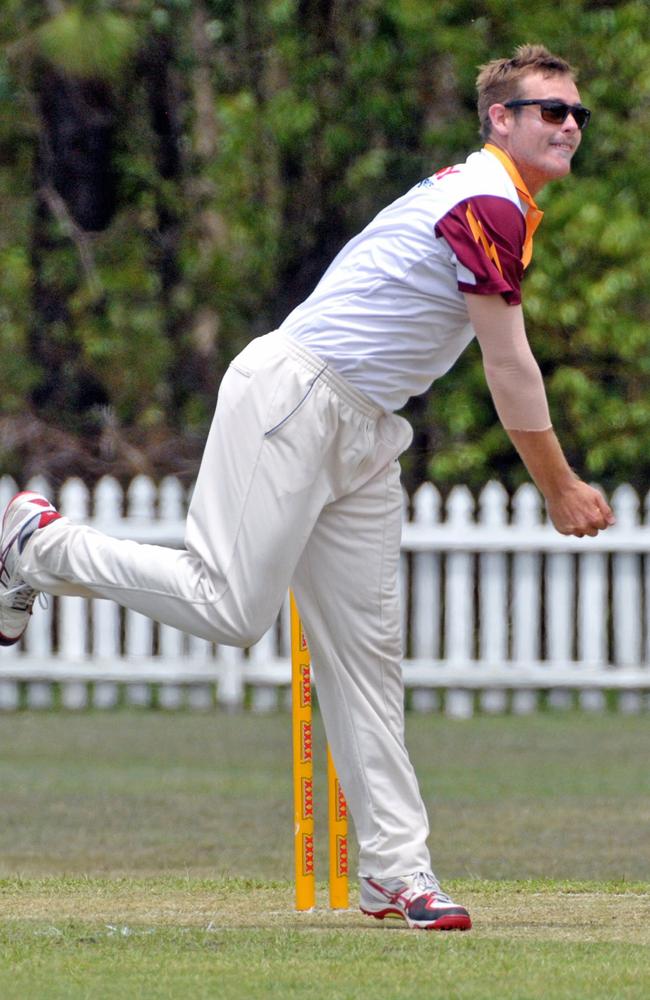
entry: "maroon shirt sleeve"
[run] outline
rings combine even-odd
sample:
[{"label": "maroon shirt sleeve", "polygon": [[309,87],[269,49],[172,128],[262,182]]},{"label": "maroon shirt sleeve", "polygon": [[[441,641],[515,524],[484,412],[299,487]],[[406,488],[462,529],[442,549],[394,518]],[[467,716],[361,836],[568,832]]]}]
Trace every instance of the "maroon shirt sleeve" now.
[{"label": "maroon shirt sleeve", "polygon": [[444,237],[459,260],[475,277],[475,284],[458,281],[458,289],[464,292],[479,294],[501,294],[509,305],[515,305],[521,302],[520,284],[523,274],[522,253],[525,236],[525,218],[514,203],[505,198],[491,195],[479,195],[459,202],[438,221],[435,230],[437,236]]}]

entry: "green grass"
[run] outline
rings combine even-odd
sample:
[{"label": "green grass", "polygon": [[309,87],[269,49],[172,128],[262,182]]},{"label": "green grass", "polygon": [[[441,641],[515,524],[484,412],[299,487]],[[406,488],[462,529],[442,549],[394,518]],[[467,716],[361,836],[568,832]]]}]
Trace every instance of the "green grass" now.
[{"label": "green grass", "polygon": [[[447,887],[472,910],[474,929],[470,934],[428,934],[370,920],[359,913],[354,882],[350,911],[333,913],[324,908],[325,886],[319,886],[321,905],[311,914],[294,913],[291,880],[291,801],[289,721],[287,716],[120,713],[24,713],[0,717],[0,997],[4,1000],[204,998],[309,997],[318,1000],[436,997],[469,1000],[628,1000],[650,996],[650,780],[648,776],[650,720],[611,715],[551,714],[525,718],[480,718],[462,723],[433,716],[408,718],[409,742],[431,816],[434,865]],[[322,769],[316,790],[322,802]]]},{"label": "green grass", "polygon": [[647,886],[538,882],[452,882],[473,909],[477,927],[469,934],[428,934],[371,922],[353,910],[336,914],[321,909],[309,914],[293,913],[290,886],[246,880],[53,878],[41,880],[6,880],[0,887],[0,902],[6,915],[0,934],[0,994],[7,1000],[30,998],[168,998],[313,997],[317,1000],[365,1000],[369,995],[408,1000],[421,996],[485,1000],[489,998],[544,998],[550,1000],[585,998],[643,998],[650,992],[650,897]]}]

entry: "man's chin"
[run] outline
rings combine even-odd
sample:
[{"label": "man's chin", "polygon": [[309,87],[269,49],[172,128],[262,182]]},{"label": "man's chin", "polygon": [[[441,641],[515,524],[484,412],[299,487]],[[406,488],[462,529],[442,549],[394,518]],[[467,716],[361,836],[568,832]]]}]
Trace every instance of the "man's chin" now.
[{"label": "man's chin", "polygon": [[571,173],[571,157],[567,159],[563,158],[554,158],[553,163],[549,165],[547,177],[549,181],[561,179]]},{"label": "man's chin", "polygon": [[571,165],[575,150],[557,150],[554,154],[552,158],[553,163],[555,164],[560,172],[568,173],[571,169]]}]

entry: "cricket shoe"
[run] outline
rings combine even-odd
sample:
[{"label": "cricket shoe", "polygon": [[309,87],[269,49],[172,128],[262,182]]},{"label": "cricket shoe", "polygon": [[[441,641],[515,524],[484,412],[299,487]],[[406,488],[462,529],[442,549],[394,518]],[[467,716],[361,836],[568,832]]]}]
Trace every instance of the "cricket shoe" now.
[{"label": "cricket shoe", "polygon": [[35,492],[24,491],[15,495],[6,507],[0,539],[0,646],[11,646],[20,639],[28,624],[34,602],[39,592],[32,588],[19,576],[18,563],[25,546],[35,531],[48,525],[61,516],[45,497]]},{"label": "cricket shoe", "polygon": [[443,892],[434,876],[426,872],[417,872],[408,876],[380,880],[368,877],[361,879],[360,907],[363,913],[381,919],[394,917],[405,920],[409,927],[430,930],[469,930],[472,925],[470,915],[465,908],[455,903]]}]

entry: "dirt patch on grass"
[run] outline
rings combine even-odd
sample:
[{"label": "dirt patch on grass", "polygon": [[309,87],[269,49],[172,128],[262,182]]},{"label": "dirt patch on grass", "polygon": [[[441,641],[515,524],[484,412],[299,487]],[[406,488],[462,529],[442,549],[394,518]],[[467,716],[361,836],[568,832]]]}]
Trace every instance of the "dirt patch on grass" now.
[{"label": "dirt patch on grass", "polygon": [[[321,906],[309,913],[295,913],[291,885],[269,886],[231,882],[189,881],[184,885],[176,879],[170,884],[164,880],[86,880],[75,882],[53,879],[4,883],[0,895],[3,920],[52,924],[73,922],[129,927],[194,927],[206,929],[279,929],[312,931],[337,929],[402,933],[408,930],[400,922],[380,923],[363,916],[357,908],[357,889],[352,890],[350,910],[336,912]],[[541,891],[527,884],[481,883],[455,883],[453,895],[470,908],[474,923],[473,937],[555,941],[612,942],[622,941],[650,945],[650,889],[614,892],[606,888],[581,892],[548,886]],[[325,888],[321,890],[321,899],[326,900]]]}]

